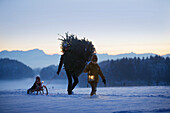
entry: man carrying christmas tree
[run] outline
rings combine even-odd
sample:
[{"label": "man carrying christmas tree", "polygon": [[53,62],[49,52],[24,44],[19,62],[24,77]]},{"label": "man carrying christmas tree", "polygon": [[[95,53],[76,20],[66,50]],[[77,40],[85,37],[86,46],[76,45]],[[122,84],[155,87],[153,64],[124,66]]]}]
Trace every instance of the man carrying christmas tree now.
[{"label": "man carrying christmas tree", "polygon": [[[68,90],[68,95],[71,95],[72,93],[72,91],[78,83],[79,81],[78,80],[78,76],[73,75],[73,76],[72,75],[69,70],[70,69],[65,69],[67,76],[68,81],[68,85],[67,92]],[[64,62],[63,63],[65,55],[67,54],[68,49],[67,47],[63,55],[61,55],[60,61],[57,73],[59,75],[60,72],[63,64]],[[73,77],[74,81],[73,85],[72,83],[72,77]]]},{"label": "man carrying christmas tree", "polygon": [[[66,34],[66,38],[62,36],[63,39],[59,39],[63,41],[62,42],[61,48],[63,53],[63,55],[61,55],[60,62],[57,73],[59,75],[61,69],[63,64],[67,75],[68,81],[68,86],[67,90],[69,95],[73,94],[72,93],[72,90],[75,88],[79,81],[78,82],[78,77],[83,71],[88,61],[90,61],[90,60],[94,53],[95,49],[91,41],[85,40],[85,38],[80,40],[74,35],[69,35],[67,32]],[[73,84],[72,82],[72,77],[74,80]]]}]

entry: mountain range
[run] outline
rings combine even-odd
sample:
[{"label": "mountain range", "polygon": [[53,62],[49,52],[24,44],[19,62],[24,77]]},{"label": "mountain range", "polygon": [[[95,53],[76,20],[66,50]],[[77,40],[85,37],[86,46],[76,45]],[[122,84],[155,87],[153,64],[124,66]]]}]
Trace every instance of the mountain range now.
[{"label": "mountain range", "polygon": [[[0,58],[5,58],[14,59],[20,61],[29,66],[32,68],[41,68],[46,67],[50,65],[58,65],[60,60],[60,56],[59,54],[55,54],[51,55],[45,54],[43,50],[35,49],[31,50],[25,51],[13,50],[15,51],[9,51],[5,50],[0,52]],[[114,59],[112,60],[120,59],[125,57],[130,58],[138,57],[140,58],[144,58],[157,55],[157,54],[150,53],[138,54],[132,52],[130,53],[121,54],[115,55],[101,54],[97,54],[99,61],[99,62],[107,60],[109,60]],[[170,57],[170,54],[165,54],[167,55],[163,55],[163,57]]]}]

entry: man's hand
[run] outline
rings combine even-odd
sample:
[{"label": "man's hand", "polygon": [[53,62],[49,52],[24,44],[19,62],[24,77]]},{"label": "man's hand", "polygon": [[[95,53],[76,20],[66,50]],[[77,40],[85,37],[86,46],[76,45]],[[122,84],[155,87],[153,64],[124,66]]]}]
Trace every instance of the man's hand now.
[{"label": "man's hand", "polygon": [[57,70],[56,74],[59,75],[59,72]]},{"label": "man's hand", "polygon": [[103,83],[106,84],[106,79],[103,79]]}]

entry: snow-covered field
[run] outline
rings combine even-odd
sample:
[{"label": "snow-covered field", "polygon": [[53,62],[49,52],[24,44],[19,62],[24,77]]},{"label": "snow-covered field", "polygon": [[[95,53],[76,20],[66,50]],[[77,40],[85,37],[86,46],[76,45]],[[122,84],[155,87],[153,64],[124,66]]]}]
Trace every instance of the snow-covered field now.
[{"label": "snow-covered field", "polygon": [[[48,86],[49,91],[49,95],[27,95],[26,90],[33,84],[32,80],[24,80],[20,81],[0,81],[0,113],[21,113],[25,112],[30,113],[157,113],[159,112],[170,113],[170,86],[164,86],[142,87],[116,87],[98,88],[97,95],[92,97],[89,96],[91,88],[76,88],[74,91],[74,95],[67,95],[66,89],[67,83],[66,81],[55,81],[57,84],[52,83],[52,84]],[[54,85],[54,89],[50,88]]]}]

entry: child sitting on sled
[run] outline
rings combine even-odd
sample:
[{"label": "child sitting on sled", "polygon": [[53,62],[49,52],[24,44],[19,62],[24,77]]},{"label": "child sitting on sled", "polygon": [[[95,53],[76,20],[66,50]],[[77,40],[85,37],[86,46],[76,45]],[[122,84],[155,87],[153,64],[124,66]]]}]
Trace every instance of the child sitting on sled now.
[{"label": "child sitting on sled", "polygon": [[31,93],[35,91],[37,91],[37,95],[38,93],[38,91],[42,89],[42,83],[40,81],[40,77],[38,76],[37,75],[36,80],[31,88],[27,90],[27,94]]},{"label": "child sitting on sled", "polygon": [[88,82],[91,86],[92,90],[90,95],[93,96],[95,93],[96,95],[97,88],[96,90],[97,86],[98,81],[99,83],[99,79],[98,75],[100,75],[103,80],[103,83],[106,84],[106,80],[98,64],[97,63],[97,57],[98,56],[94,55],[93,56],[90,63],[87,65],[84,71],[86,73],[88,73]]}]

